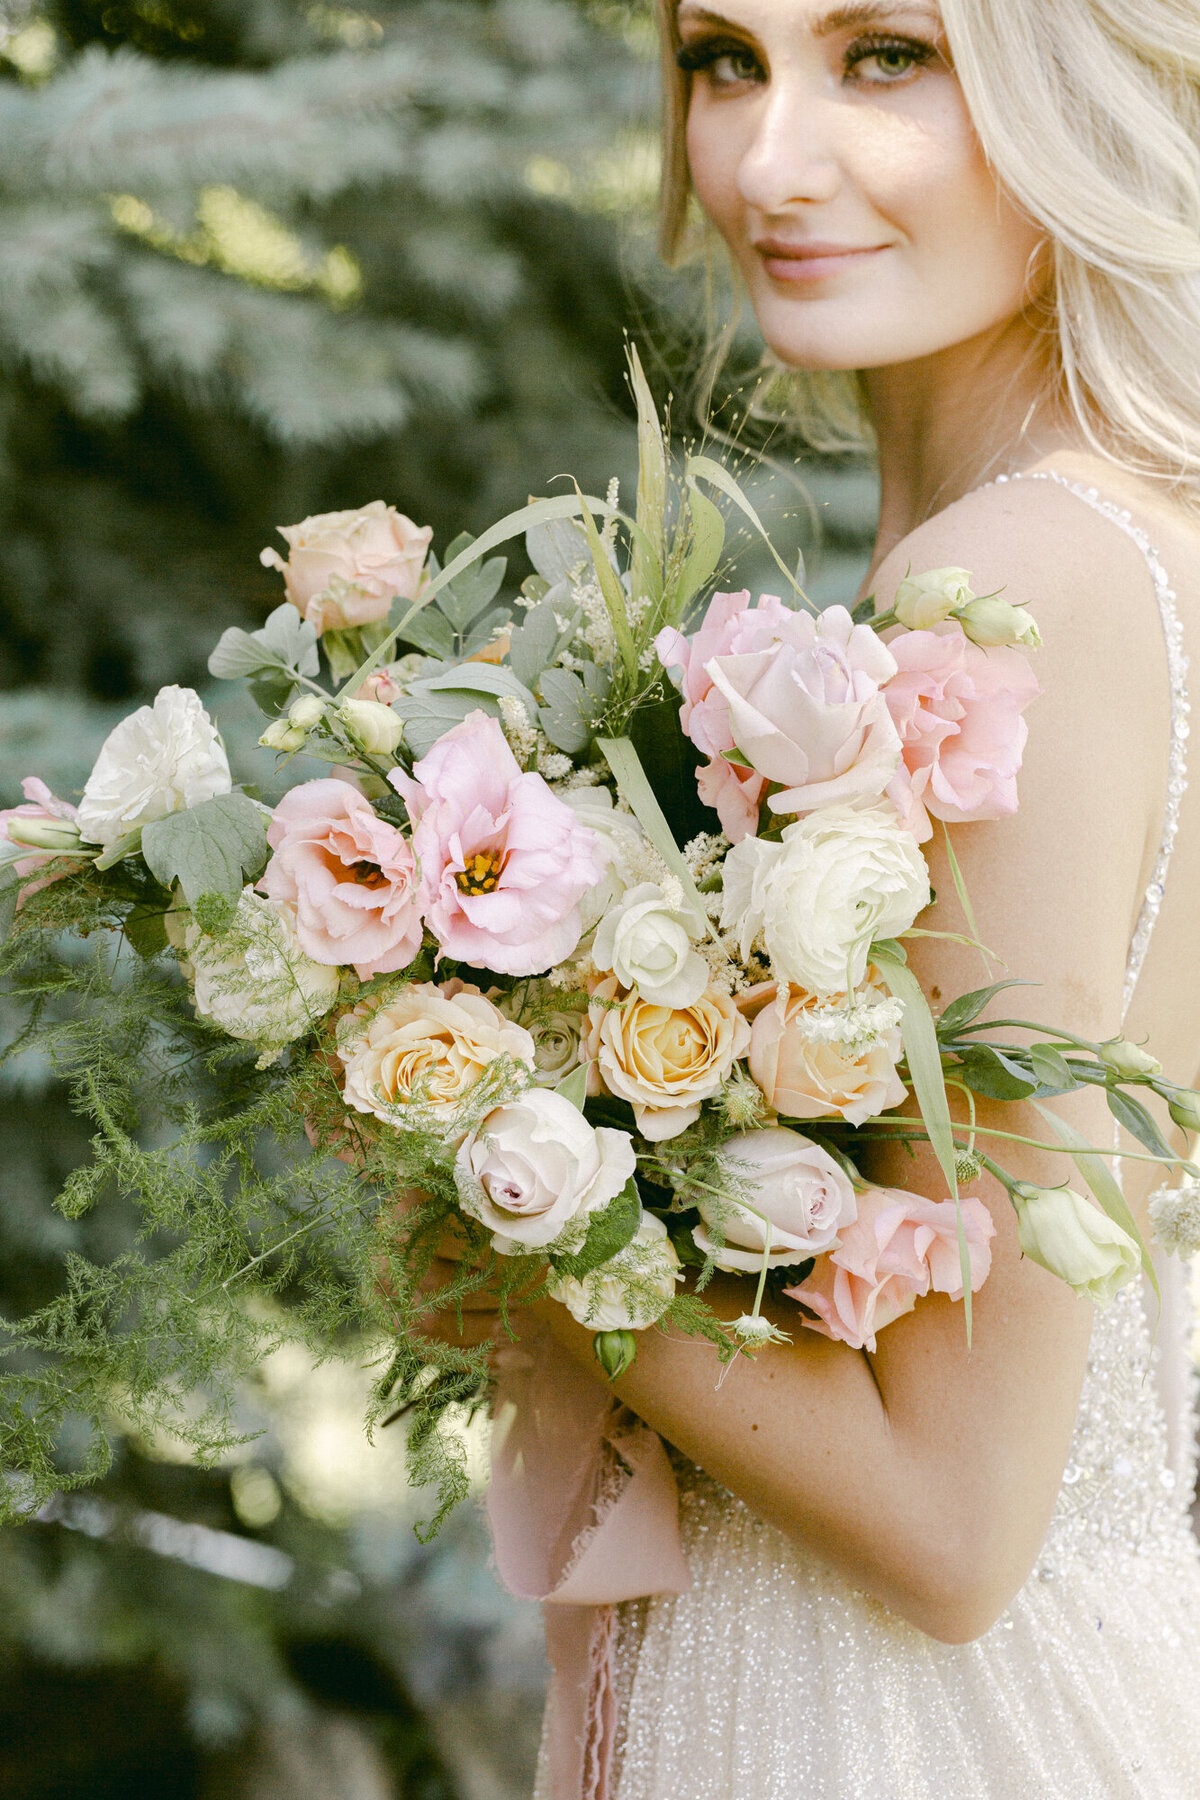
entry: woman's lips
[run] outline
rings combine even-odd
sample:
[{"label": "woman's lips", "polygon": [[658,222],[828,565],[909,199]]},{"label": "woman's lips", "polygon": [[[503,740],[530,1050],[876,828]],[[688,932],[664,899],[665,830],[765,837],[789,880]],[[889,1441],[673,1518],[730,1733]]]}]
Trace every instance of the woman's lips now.
[{"label": "woman's lips", "polygon": [[803,244],[789,244],[776,240],[760,240],[754,246],[770,279],[795,284],[810,283],[849,271],[882,252],[888,246],[853,247],[815,241]]}]

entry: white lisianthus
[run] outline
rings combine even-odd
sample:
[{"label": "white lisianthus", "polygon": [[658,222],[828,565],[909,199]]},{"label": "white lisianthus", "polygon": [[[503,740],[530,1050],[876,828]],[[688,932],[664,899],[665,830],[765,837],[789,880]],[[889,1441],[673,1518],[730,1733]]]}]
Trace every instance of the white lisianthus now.
[{"label": "white lisianthus", "polygon": [[659,885],[646,882],[628,890],[597,926],[591,957],[599,970],[613,972],[625,988],[637,988],[644,1001],[672,1008],[692,1006],[708,985],[708,967],[705,959],[692,948],[692,940],[703,933],[704,923],[691,910],[674,904]]},{"label": "white lisianthus", "polygon": [[1019,1243],[1023,1254],[1066,1282],[1078,1293],[1100,1307],[1106,1306],[1120,1288],[1138,1275],[1142,1256],[1135,1241],[1101,1210],[1071,1188],[1041,1188],[1019,1183],[1012,1193],[1017,1213]]},{"label": "white lisianthus", "polygon": [[661,1317],[673,1297],[676,1284],[684,1274],[663,1222],[647,1212],[630,1242],[608,1262],[581,1279],[563,1277],[550,1291],[551,1297],[563,1303],[578,1322],[598,1332],[645,1329]]},{"label": "white lisianthus", "polygon": [[895,615],[903,625],[912,630],[926,630],[946,620],[960,608],[970,603],[974,598],[971,588],[971,572],[961,567],[945,567],[906,577],[897,587],[894,604]]},{"label": "white lisianthus", "polygon": [[78,821],[83,839],[107,848],[138,827],[231,791],[232,783],[227,757],[215,727],[194,690],[172,685],[161,688],[152,706],[142,706],[118,724],[106,739],[87,782],[79,808]]},{"label": "white lisianthus", "polygon": [[590,931],[628,889],[640,881],[639,866],[645,863],[649,844],[632,814],[616,807],[610,789],[600,786],[558,790],[557,795],[598,838],[607,862],[601,882],[586,892],[579,902],[584,934]]},{"label": "white lisianthus", "polygon": [[821,810],[786,828],[779,843],[749,837],[731,849],[724,864],[723,928],[738,932],[743,959],[761,936],[775,976],[822,998],[860,984],[865,976],[872,940],[894,936],[909,927],[931,900],[927,867],[914,838],[888,809],[839,807]]},{"label": "white lisianthus", "polygon": [[1034,617],[1027,609],[1006,601],[997,594],[971,599],[956,616],[966,635],[972,642],[984,648],[1011,647],[1034,650],[1040,648],[1042,641]]},{"label": "white lisianthus", "polygon": [[455,1161],[455,1179],[463,1209],[493,1233],[492,1246],[499,1254],[517,1254],[540,1249],[552,1243],[573,1222],[607,1205],[626,1186],[637,1164],[630,1134],[619,1130],[593,1127],[567,1098],[548,1089],[533,1087],[517,1099],[491,1110],[461,1144]]},{"label": "white lisianthus", "polygon": [[248,886],[243,889],[231,926],[219,937],[208,936],[189,918],[182,932],[182,961],[192,983],[196,1010],[234,1038],[254,1043],[261,1050],[260,1068],[276,1061],[284,1046],[303,1035],[334,1006],[339,990],[338,970],[307,958],[297,940],[293,910],[284,903],[264,898]]}]

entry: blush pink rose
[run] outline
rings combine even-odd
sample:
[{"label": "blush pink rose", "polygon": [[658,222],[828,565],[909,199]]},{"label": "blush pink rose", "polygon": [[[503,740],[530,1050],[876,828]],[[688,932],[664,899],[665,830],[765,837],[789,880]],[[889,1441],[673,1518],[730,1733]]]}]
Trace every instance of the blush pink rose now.
[{"label": "blush pink rose", "polygon": [[31,847],[28,852],[7,864],[23,882],[34,875],[41,878],[22,888],[20,898],[24,898],[82,866],[82,859],[71,858],[71,850],[78,845],[77,807],[56,798],[40,778],[28,777],[20,783],[26,802],[10,809],[0,809],[0,840],[22,846],[24,830],[45,840],[49,836],[61,837],[61,847],[49,848]]},{"label": "blush pink rose", "polygon": [[735,844],[756,834],[761,800],[769,783],[754,770],[729,762],[725,757],[717,756],[697,770],[697,788],[701,800],[716,811],[725,835]]},{"label": "blush pink rose", "polygon": [[379,499],[361,508],[312,516],[295,525],[278,528],[290,548],[286,563],[273,547],[262,550],[260,561],[284,574],[287,598],[319,633],[329,629],[353,628],[385,618],[395,598],[415,599],[420,591],[432,528],[421,528]]},{"label": "blush pink rose", "polygon": [[599,839],[550,789],[540,774],[522,773],[497,721],[478,710],[443,735],[409,775],[396,768],[388,776],[405,801],[415,822],[413,845],[421,867],[421,911],[444,954],[456,960],[514,976],[540,973],[569,955],[583,933],[578,901],[602,879],[608,857]]},{"label": "blush pink rose", "polygon": [[284,796],[275,809],[267,837],[274,853],[257,886],[268,897],[294,906],[299,945],[313,961],[327,965],[352,965],[360,979],[404,969],[416,957],[423,935],[417,899],[417,871],[413,851],[403,833],[377,816],[367,799],[346,781],[321,779],[299,785]]},{"label": "blush pink rose", "polygon": [[[870,1188],[859,1195],[856,1222],[841,1231],[838,1247],[819,1261],[804,1282],[784,1291],[815,1317],[804,1317],[804,1323],[830,1338],[874,1352],[877,1332],[913,1308],[917,1298],[934,1290],[958,1301],[963,1295],[956,1211],[953,1201],[935,1202],[902,1190]],[[975,1197],[961,1200],[973,1292],[979,1289],[991,1269],[990,1238],[996,1230],[988,1209]]]},{"label": "blush pink rose", "polygon": [[931,836],[930,816],[954,823],[1000,818],[1017,811],[1017,782],[1028,728],[1021,715],[1041,690],[1025,655],[1015,648],[982,648],[969,640],[957,622],[947,621],[928,630],[896,632],[887,642],[898,668],[883,693],[901,740],[903,761],[887,793],[920,842]]},{"label": "blush pink rose", "polygon": [[855,624],[845,607],[830,607],[816,617],[790,611],[770,645],[744,654],[717,654],[706,667],[726,703],[735,744],[757,772],[783,789],[767,799],[771,810],[782,813],[805,813],[821,808],[879,799],[900,764],[900,740],[881,688],[897,671],[893,655],[869,626]]},{"label": "blush pink rose", "polygon": [[704,755],[715,757],[735,747],[736,740],[730,724],[728,705],[723,695],[715,686],[707,665],[715,656],[744,654],[769,647],[793,613],[776,595],[763,595],[751,606],[748,589],[737,593],[716,593],[710,602],[700,627],[690,640],[675,628],[664,628],[655,638],[655,649],[664,667],[681,669],[681,724],[684,732]]}]

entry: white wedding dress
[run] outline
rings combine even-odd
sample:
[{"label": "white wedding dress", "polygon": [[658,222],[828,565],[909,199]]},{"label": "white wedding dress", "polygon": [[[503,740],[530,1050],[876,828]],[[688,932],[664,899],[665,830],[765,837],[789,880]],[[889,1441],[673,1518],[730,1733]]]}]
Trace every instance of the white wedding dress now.
[{"label": "white wedding dress", "polygon": [[[694,1581],[690,1591],[625,1603],[619,1614],[614,1800],[1192,1800],[1200,1795],[1200,1554],[1189,1519],[1196,1464],[1183,1269],[1164,1270],[1164,1308],[1154,1336],[1136,1283],[1096,1316],[1077,1423],[1053,1521],[1033,1575],[995,1626],[968,1646],[945,1646],[912,1627],[792,1543],[693,1466],[676,1457],[683,1543]],[[1149,562],[1166,634],[1172,685],[1172,764],[1164,843],[1131,952],[1126,1005],[1140,970],[1162,894],[1185,781],[1187,668],[1168,580],[1142,531],[1094,492],[1048,474],[1133,536]],[[551,1800],[544,1758],[537,1795]]]}]

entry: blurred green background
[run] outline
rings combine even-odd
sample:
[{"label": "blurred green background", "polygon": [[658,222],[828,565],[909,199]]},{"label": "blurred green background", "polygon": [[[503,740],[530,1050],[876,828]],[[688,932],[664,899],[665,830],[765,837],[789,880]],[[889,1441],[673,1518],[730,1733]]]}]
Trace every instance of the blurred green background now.
[{"label": "blurred green background", "polygon": [[[277,524],[382,497],[448,539],[484,525],[569,470],[592,492],[633,468],[623,335],[632,334],[679,429],[696,433],[689,392],[705,341],[705,272],[665,273],[653,254],[656,86],[649,8],[616,0],[383,0],[357,8],[297,0],[12,0],[0,6],[0,805],[31,772],[73,795],[113,722],[169,680],[206,687],[205,655],[227,623],[258,624],[280,595],[257,555]],[[359,1424],[368,1377],[352,1357],[320,1366],[279,1356],[243,1401],[251,1443],[218,1470],[194,1470],[166,1443],[133,1442],[112,1427],[118,1458],[101,1487],[0,1536],[0,1800],[504,1800],[529,1793],[544,1676],[536,1611],[508,1602],[491,1575],[478,1511],[466,1508],[428,1549],[411,1532],[422,1502],[406,1488],[396,1430],[367,1445]],[[44,1068],[25,1059],[0,1075],[0,1312],[18,1312],[53,1295],[72,1250],[103,1261],[129,1246],[134,1222],[115,1211],[67,1223],[50,1202],[87,1141]],[[865,465],[805,463],[802,489],[784,439],[746,477],[787,545],[805,549],[818,598],[854,589],[873,518],[875,484]],[[219,699],[243,772],[264,772],[256,720]],[[728,381],[735,417],[760,351],[747,330],[735,337]]]}]

